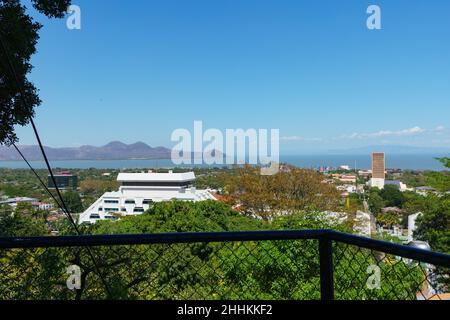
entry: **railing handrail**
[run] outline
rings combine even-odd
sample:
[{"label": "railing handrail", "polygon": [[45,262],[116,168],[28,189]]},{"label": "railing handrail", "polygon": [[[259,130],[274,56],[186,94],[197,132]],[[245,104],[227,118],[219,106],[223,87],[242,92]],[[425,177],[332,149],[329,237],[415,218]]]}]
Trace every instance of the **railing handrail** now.
[{"label": "railing handrail", "polygon": [[326,235],[330,230],[320,229],[318,230],[293,230],[271,231],[243,231],[221,232],[177,232],[165,233],[143,234],[123,234],[101,235],[61,236],[27,237],[8,237],[0,238],[0,248],[23,248],[56,247],[91,246],[114,245],[160,244],[168,243],[172,244],[176,243],[219,242],[250,241],[279,240],[318,239]]},{"label": "railing handrail", "polygon": [[438,252],[426,250],[408,246],[370,238],[329,230],[325,236],[334,241],[356,246],[381,252],[395,255],[415,260],[422,262],[440,266],[450,268],[450,255]]},{"label": "railing handrail", "polygon": [[14,237],[0,238],[0,249],[27,248],[56,247],[95,246],[114,245],[165,244],[207,242],[263,241],[277,240],[326,239],[395,255],[439,266],[450,268],[450,255],[442,253],[430,251],[393,243],[326,229],[319,229],[317,230],[291,230],[269,231],[248,231],[226,232],[199,232],[177,233],[137,234],[99,235],[67,236],[25,237]]}]

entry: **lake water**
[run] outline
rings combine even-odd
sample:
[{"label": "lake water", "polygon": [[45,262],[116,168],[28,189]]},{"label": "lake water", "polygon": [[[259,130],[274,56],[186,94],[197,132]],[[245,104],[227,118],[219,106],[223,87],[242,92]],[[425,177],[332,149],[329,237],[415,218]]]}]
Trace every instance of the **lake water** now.
[{"label": "lake water", "polygon": [[[343,165],[348,165],[353,168],[356,164],[357,169],[369,169],[371,166],[371,155],[291,155],[289,156],[281,156],[280,161],[288,163],[300,167],[307,168],[323,166],[337,167]],[[175,166],[170,159],[165,159],[161,160],[86,160],[64,161],[51,161],[52,168],[81,169],[93,168],[104,169],[163,168],[171,168]],[[417,170],[433,170],[438,171],[446,168],[438,161],[434,158],[445,156],[443,155],[386,155],[386,164],[387,168],[395,168]],[[25,162],[21,161],[0,161],[0,168],[28,168]],[[45,168],[45,163],[42,161],[30,161],[33,167],[39,169]],[[182,167],[193,167],[186,165]]]}]

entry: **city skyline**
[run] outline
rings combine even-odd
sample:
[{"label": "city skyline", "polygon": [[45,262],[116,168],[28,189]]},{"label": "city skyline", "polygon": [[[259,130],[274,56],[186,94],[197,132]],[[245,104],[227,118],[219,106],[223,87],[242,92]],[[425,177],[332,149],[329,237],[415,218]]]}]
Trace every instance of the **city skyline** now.
[{"label": "city skyline", "polygon": [[[36,111],[36,121],[46,145],[53,147],[91,145],[100,146],[114,140],[130,143],[141,141],[156,146],[173,147],[170,136],[174,129],[191,128],[194,120],[202,120],[207,127],[220,129],[251,128],[280,129],[280,154],[319,152],[331,149],[348,149],[374,145],[404,145],[422,147],[445,147],[450,145],[450,96],[446,87],[450,83],[449,44],[444,40],[450,24],[446,17],[450,4],[440,3],[431,8],[422,0],[413,7],[406,1],[376,1],[382,11],[382,30],[367,30],[366,23],[368,2],[314,4],[288,0],[283,7],[271,2],[248,2],[230,5],[223,1],[202,1],[186,4],[142,2],[135,6],[124,6],[117,2],[109,2],[106,11],[103,4],[81,0],[77,2],[82,11],[82,30],[67,30],[65,20],[48,20],[30,10],[35,18],[44,25],[36,54],[32,62],[35,67],[30,77],[39,89],[43,103]],[[17,129],[21,144],[35,144],[30,127]]]}]

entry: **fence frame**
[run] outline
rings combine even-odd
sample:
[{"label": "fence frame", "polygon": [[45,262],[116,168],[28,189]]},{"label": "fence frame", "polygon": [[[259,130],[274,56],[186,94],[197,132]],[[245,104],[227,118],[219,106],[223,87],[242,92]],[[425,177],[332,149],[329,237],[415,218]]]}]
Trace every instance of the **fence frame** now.
[{"label": "fence frame", "polygon": [[450,268],[450,255],[392,243],[326,229],[319,230],[293,230],[269,231],[210,232],[169,233],[147,234],[101,235],[66,236],[28,237],[16,237],[0,238],[0,249],[39,248],[64,247],[86,247],[124,245],[191,243],[208,242],[206,243],[223,242],[271,241],[288,240],[319,240],[320,280],[321,300],[334,300],[334,288],[333,242],[342,243],[407,258],[442,267]]}]

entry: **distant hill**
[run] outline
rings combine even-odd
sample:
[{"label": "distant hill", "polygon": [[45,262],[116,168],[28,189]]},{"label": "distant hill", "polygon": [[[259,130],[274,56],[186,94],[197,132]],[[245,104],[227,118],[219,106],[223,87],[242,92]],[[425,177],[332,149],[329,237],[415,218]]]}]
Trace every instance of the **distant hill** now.
[{"label": "distant hill", "polygon": [[[171,153],[170,149],[163,147],[152,147],[142,142],[127,145],[127,144],[117,141],[115,141],[99,147],[87,145],[79,147],[67,147],[59,148],[45,147],[46,153],[50,160],[117,160],[140,159],[170,159]],[[25,157],[29,160],[43,160],[38,146],[34,145],[24,145],[19,147]],[[0,160],[22,160],[20,156],[13,147],[0,146]]]},{"label": "distant hill", "polygon": [[384,152],[388,154],[399,154],[403,155],[412,154],[443,155],[450,154],[450,148],[440,147],[419,147],[396,145],[376,145],[370,146],[356,148],[337,150],[329,150],[329,154],[342,155],[347,155],[351,154],[354,155],[365,154],[369,154],[373,152]]}]

